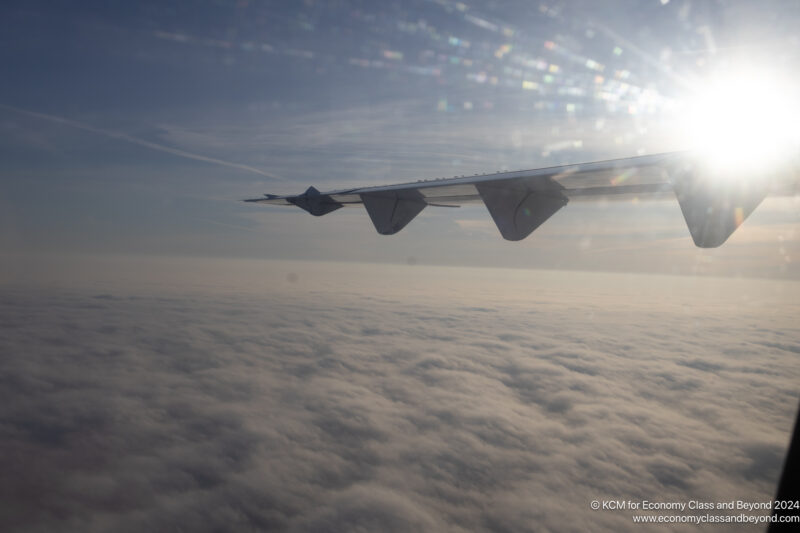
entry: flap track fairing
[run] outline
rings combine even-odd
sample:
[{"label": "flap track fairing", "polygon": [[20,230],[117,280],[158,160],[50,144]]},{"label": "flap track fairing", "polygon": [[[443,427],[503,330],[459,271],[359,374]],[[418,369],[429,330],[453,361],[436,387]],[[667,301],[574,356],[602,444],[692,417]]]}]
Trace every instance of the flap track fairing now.
[{"label": "flap track fairing", "polygon": [[287,201],[301,208],[315,216],[321,216],[329,213],[343,207],[343,205],[335,201],[328,195],[324,195],[311,185],[302,195],[287,198]]},{"label": "flap track fairing", "polygon": [[412,190],[377,192],[373,193],[366,193],[359,195],[378,233],[382,235],[392,235],[400,231],[424,209],[427,204],[422,194],[417,190]]},{"label": "flap track fairing", "polygon": [[477,184],[476,187],[483,201],[490,213],[503,238],[510,241],[518,241],[525,238],[560,209],[569,201],[562,191],[563,187],[548,177],[537,180],[510,180]]}]

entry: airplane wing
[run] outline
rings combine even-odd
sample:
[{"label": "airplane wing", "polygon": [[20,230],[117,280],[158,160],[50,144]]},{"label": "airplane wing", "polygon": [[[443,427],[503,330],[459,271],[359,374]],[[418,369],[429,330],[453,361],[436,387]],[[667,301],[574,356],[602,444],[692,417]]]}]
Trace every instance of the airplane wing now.
[{"label": "airplane wing", "polygon": [[774,172],[761,175],[722,175],[707,168],[688,152],[674,152],[628,158],[537,169],[419,181],[393,185],[367,187],[321,192],[311,186],[302,194],[281,196],[268,194],[245,202],[296,206],[316,216],[322,216],[343,207],[364,205],[378,233],[385,235],[396,234],[427,207],[456,207],[471,203],[484,203],[503,237],[511,242],[523,239],[571,201],[604,198],[611,199],[676,197],[695,243],[699,247],[710,248],[720,246],[771,191],[783,194],[797,189],[796,184],[789,186],[784,172],[775,179]]}]

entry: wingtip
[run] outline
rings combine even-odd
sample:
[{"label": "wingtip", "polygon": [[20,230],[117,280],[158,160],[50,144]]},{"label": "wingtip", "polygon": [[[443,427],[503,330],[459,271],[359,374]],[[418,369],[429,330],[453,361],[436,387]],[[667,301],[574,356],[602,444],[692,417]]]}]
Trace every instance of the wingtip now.
[{"label": "wingtip", "polygon": [[280,197],[279,195],[269,194],[264,194],[262,198],[257,198],[245,199],[241,200],[244,202],[249,202],[253,203],[262,202],[266,199],[267,200],[271,200],[276,199]]}]

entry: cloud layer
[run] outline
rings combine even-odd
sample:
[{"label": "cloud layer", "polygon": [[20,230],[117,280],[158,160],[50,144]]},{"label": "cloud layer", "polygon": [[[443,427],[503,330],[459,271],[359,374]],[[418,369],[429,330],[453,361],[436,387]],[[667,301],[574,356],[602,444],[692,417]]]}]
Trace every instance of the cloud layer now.
[{"label": "cloud layer", "polygon": [[797,288],[793,283],[444,268],[311,265],[260,262],[267,283],[250,285],[252,278],[194,287],[189,276],[180,288],[116,285],[4,290],[0,302],[0,500],[2,529],[23,531],[260,530],[311,531],[526,531],[640,530],[627,511],[591,511],[588,503],[596,498],[671,501],[769,500],[773,495],[797,399],[798,365]]}]

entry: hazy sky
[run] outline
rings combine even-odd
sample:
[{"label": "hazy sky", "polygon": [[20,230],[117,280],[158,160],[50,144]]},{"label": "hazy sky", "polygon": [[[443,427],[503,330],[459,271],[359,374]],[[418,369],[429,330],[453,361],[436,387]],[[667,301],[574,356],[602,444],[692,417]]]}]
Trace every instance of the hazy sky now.
[{"label": "hazy sky", "polygon": [[523,243],[503,243],[483,206],[449,210],[428,209],[397,237],[378,237],[362,209],[341,210],[319,221],[295,209],[266,208],[237,202],[264,193],[296,193],[313,184],[320,189],[533,167],[665,151],[682,147],[683,137],[675,132],[674,111],[711,71],[739,56],[756,56],[787,72],[798,62],[797,2],[626,2],[491,2],[472,4],[444,1],[397,2],[196,2],[166,5],[162,2],[4,2],[0,14],[0,248],[7,253],[76,252],[406,262],[409,258],[421,263],[798,277],[797,200],[768,200],[722,250],[701,251],[693,247],[676,202],[569,206]]}]

